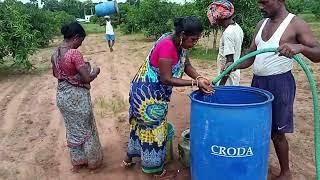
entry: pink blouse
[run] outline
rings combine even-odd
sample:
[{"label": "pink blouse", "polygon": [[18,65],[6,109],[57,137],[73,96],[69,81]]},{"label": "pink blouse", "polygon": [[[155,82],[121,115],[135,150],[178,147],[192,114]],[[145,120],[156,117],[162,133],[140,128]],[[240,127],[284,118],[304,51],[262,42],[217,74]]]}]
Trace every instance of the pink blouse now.
[{"label": "pink blouse", "polygon": [[152,66],[158,68],[159,66],[159,62],[160,58],[162,60],[169,59],[173,60],[172,62],[172,66],[176,65],[179,61],[177,49],[171,39],[168,38],[164,38],[156,45],[151,55],[150,60]]}]

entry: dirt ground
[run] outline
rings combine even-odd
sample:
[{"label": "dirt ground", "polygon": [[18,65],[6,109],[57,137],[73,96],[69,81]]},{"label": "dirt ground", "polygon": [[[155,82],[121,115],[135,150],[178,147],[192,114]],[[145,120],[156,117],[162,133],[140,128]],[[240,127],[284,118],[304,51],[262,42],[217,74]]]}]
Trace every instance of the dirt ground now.
[{"label": "dirt ground", "polygon": [[[103,39],[102,35],[97,34],[88,36],[80,49],[85,56],[101,68],[101,73],[92,84],[91,94],[94,105],[95,116],[103,148],[104,157],[104,167],[94,173],[84,169],[77,173],[70,172],[71,166],[68,150],[66,144],[64,123],[55,103],[55,95],[57,82],[49,71],[41,75],[18,75],[1,77],[0,106],[0,179],[8,179],[12,180],[19,179],[27,180],[64,179],[70,179],[141,180],[153,179],[141,172],[139,164],[131,169],[124,169],[120,166],[126,150],[128,126],[127,121],[128,97],[129,83],[147,54],[153,42],[148,42],[128,36],[119,36],[113,54],[108,51],[107,44]],[[295,67],[294,73],[297,83],[297,93],[295,107],[295,133],[289,135],[290,153],[290,164],[296,180],[308,180],[314,179],[315,173],[313,139],[313,111],[311,94],[307,80],[303,72],[300,68]],[[177,180],[190,180],[189,170],[183,167],[177,160],[177,146],[181,132],[189,126],[189,118],[190,102],[186,94],[192,92],[191,88],[175,88],[170,107],[169,120],[173,122],[175,127],[174,146],[175,160],[167,166],[169,170],[179,170]],[[216,76],[215,61],[208,61],[192,60],[194,65],[202,75],[212,79]],[[33,58],[33,62],[47,65],[52,48],[48,48],[39,51]],[[280,171],[272,146],[270,146],[271,151],[269,171],[269,180]],[[242,71],[242,85],[250,85],[251,76],[251,69]],[[316,77],[318,88],[320,85],[320,66],[309,63]]]}]

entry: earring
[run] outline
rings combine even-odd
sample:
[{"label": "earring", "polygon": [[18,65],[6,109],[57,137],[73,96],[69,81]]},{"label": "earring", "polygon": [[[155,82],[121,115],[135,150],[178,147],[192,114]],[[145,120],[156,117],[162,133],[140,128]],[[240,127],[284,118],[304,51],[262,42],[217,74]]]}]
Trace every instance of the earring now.
[{"label": "earring", "polygon": [[181,35],[180,40],[179,47],[181,47],[183,38],[182,37]]}]

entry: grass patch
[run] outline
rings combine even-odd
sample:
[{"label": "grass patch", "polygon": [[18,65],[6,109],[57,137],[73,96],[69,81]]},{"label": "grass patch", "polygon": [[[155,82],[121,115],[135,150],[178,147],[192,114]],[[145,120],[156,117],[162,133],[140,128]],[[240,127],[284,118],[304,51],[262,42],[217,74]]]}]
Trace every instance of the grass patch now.
[{"label": "grass patch", "polygon": [[156,42],[156,39],[149,38],[145,37],[143,33],[138,33],[128,34],[124,34],[120,32],[119,33],[120,35],[123,40],[133,41],[142,42]]},{"label": "grass patch", "polygon": [[108,99],[107,99],[103,96],[99,97],[94,100],[94,104],[97,108],[98,113],[103,117],[106,113],[111,112],[115,115],[125,111],[127,110],[128,104],[126,100],[122,97],[118,95],[114,95],[112,98]]},{"label": "grass patch", "polygon": [[207,49],[201,46],[197,46],[193,48],[188,51],[189,55],[190,58],[195,59],[211,61],[215,61],[217,58],[217,51],[212,49],[208,49],[208,51],[205,50]]},{"label": "grass patch", "polygon": [[23,68],[16,66],[11,65],[13,64],[6,63],[2,63],[4,64],[0,64],[0,76],[12,75],[17,74],[22,74],[28,72],[26,71],[29,71],[24,68]]},{"label": "grass patch", "polygon": [[41,75],[47,73],[50,69],[51,71],[51,65],[46,63],[47,64],[42,64],[38,66],[34,66],[33,68],[29,69],[24,68],[19,66],[15,66],[11,64],[0,64],[0,75],[1,77],[4,76],[28,74],[33,75]]},{"label": "grass patch", "polygon": [[105,33],[105,26],[101,26],[97,24],[85,23],[80,24],[82,25],[86,32],[86,33],[90,34],[91,33]]},{"label": "grass patch", "polygon": [[316,22],[318,23],[309,23],[310,26],[312,31],[313,31],[314,36],[320,41],[320,22]]},{"label": "grass patch", "polygon": [[317,18],[314,14],[308,13],[306,14],[300,14],[299,16],[303,19],[310,25],[311,29],[312,30],[315,37],[319,40],[320,40],[320,22],[319,18]]},{"label": "grass patch", "polygon": [[320,20],[313,14],[310,13],[306,14],[300,14],[299,17],[300,17],[306,21],[306,22],[310,23],[315,22],[319,22],[320,24]]},{"label": "grass patch", "polygon": [[52,69],[51,64],[43,64],[40,66],[38,66],[34,68],[31,72],[31,74],[37,75],[41,75],[46,73]]}]

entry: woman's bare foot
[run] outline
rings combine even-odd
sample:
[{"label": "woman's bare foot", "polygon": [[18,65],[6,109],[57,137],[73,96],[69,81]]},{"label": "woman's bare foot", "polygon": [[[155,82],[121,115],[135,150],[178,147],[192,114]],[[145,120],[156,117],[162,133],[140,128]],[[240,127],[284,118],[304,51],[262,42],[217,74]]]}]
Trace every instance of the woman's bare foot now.
[{"label": "woman's bare foot", "polygon": [[275,178],[275,180],[292,180],[292,175],[290,171],[285,171],[287,172],[281,172],[280,175]]},{"label": "woman's bare foot", "polygon": [[154,175],[154,179],[158,180],[159,179],[165,177],[167,173],[166,169],[163,169],[161,172],[157,173]]},{"label": "woman's bare foot", "polygon": [[163,171],[155,175],[154,174],[154,179],[157,180],[174,180],[177,176],[179,172],[175,170],[166,170],[164,169]]},{"label": "woman's bare foot", "polygon": [[100,170],[102,170],[105,166],[105,164],[101,163],[93,166],[88,166],[88,168],[91,174],[94,174],[100,172]]},{"label": "woman's bare foot", "polygon": [[124,167],[128,167],[126,168],[134,166],[135,164],[132,160],[132,158],[126,157],[123,161],[121,166]]},{"label": "woman's bare foot", "polygon": [[94,162],[91,162],[89,163],[87,168],[90,170],[94,170],[99,169],[104,166],[103,165],[102,159]]}]

